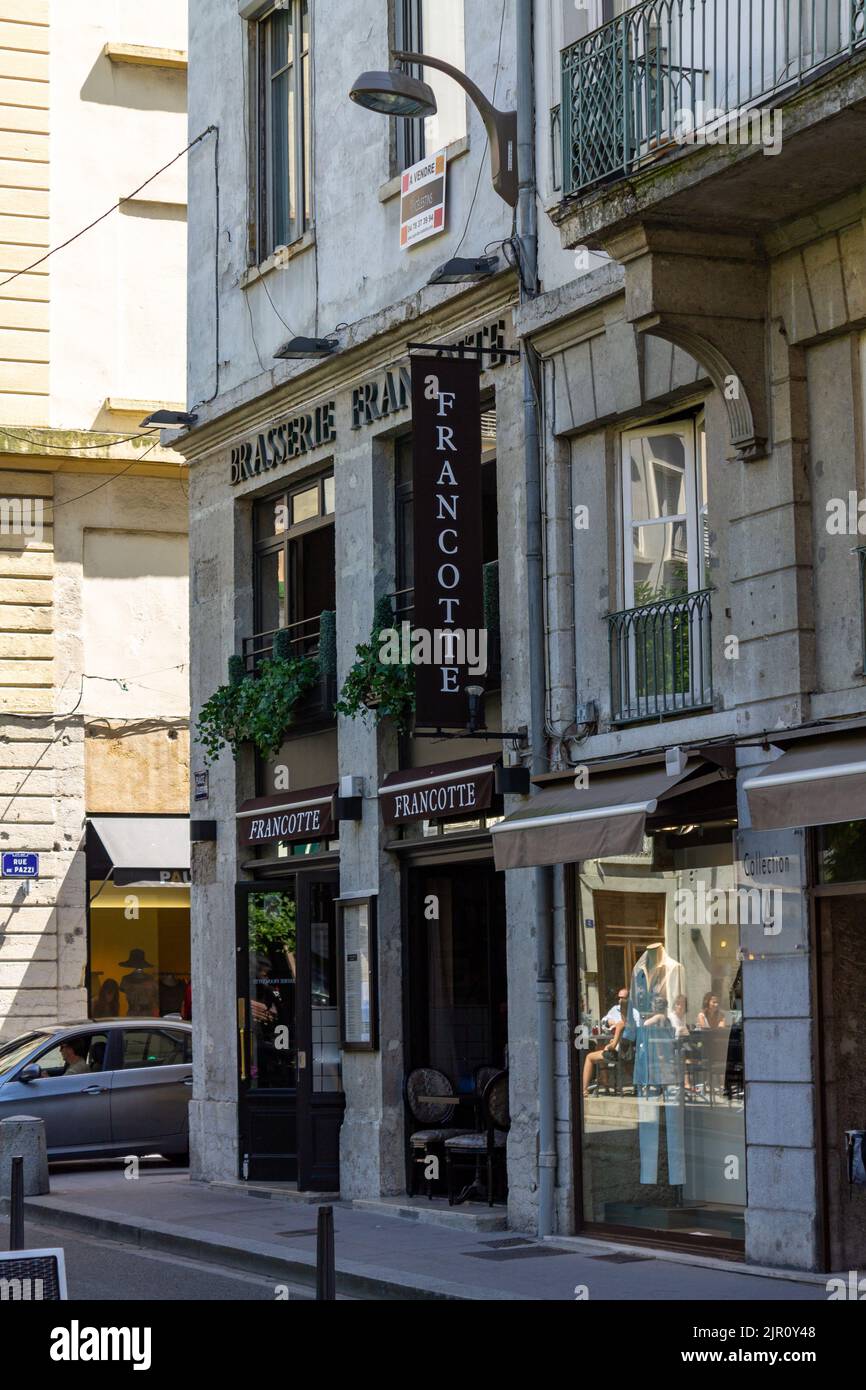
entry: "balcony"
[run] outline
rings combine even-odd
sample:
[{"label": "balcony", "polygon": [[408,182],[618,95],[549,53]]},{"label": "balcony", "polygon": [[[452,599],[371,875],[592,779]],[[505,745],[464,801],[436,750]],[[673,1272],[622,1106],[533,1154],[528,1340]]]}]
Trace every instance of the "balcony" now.
[{"label": "balcony", "polygon": [[[810,197],[826,202],[845,191],[856,174],[849,160],[861,146],[866,88],[860,58],[866,59],[866,0],[646,0],[562,51],[562,111],[551,120],[561,128],[561,170],[563,198],[604,198],[606,186],[636,179],[621,207],[609,204],[594,217],[572,217],[567,204],[553,215],[563,228],[565,244],[574,245],[623,220],[627,202],[632,214],[650,206],[716,224],[728,214],[756,224],[802,210],[802,166],[795,190],[791,185],[788,145],[809,134]],[[722,204],[706,206],[707,189],[690,189],[696,174],[657,178],[656,165],[666,157],[696,156],[695,145],[705,146],[701,177],[720,176]],[[760,111],[784,107],[784,149],[780,158],[761,158]],[[760,162],[738,183],[733,169],[757,153]],[[817,127],[827,127],[827,137],[814,135]],[[818,181],[812,189],[811,165]]]},{"label": "balcony", "polygon": [[663,599],[608,615],[611,693],[611,722],[618,725],[664,718],[713,708],[710,588],[675,598]]},{"label": "balcony", "polygon": [[[335,613],[323,613],[315,617],[290,625],[286,630],[291,634],[290,651],[293,657],[314,659],[320,662],[320,677],[318,682],[310,689],[297,706],[293,728],[328,725],[335,722],[334,706],[337,698],[334,634]],[[262,661],[272,655],[277,629],[243,639],[243,654],[247,673],[255,675]],[[321,634],[329,628],[331,636],[323,645]]]}]

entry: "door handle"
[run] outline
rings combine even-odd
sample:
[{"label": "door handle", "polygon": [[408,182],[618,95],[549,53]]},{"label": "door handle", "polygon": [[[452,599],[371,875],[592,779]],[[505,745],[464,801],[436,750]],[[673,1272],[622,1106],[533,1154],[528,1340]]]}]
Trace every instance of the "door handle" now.
[{"label": "door handle", "polygon": [[305,1069],[307,1065],[307,1055],[305,1051],[297,1051],[297,1068],[300,1070]]},{"label": "door handle", "polygon": [[92,1095],[96,1095],[104,1093],[107,1088],[96,1085],[86,1087],[81,1094]]},{"label": "door handle", "polygon": [[193,1084],[193,1079],[192,1075],[187,1077],[183,1078],[183,1084],[191,1087]]},{"label": "door handle", "polygon": [[237,1000],[237,1014],[238,1040],[240,1067],[240,1081],[246,1081],[246,1052],[245,1041],[246,1019],[246,999],[240,996]]}]

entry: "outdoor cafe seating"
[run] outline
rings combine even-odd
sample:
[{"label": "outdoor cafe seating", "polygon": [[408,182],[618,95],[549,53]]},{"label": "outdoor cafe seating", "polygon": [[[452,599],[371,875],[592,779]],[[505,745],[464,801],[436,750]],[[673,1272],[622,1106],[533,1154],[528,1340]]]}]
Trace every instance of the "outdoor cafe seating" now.
[{"label": "outdoor cafe seating", "polygon": [[[422,1182],[428,1199],[434,1196],[436,1182],[443,1177],[443,1160],[447,1166],[449,1204],[458,1205],[474,1196],[493,1205],[495,1180],[500,1160],[504,1169],[505,1139],[508,1127],[508,1072],[493,1066],[481,1066],[474,1071],[472,1091],[458,1091],[449,1077],[437,1068],[415,1068],[404,1080],[404,1099],[410,1123],[408,1138],[407,1188],[409,1197],[417,1195]],[[474,1176],[461,1192],[455,1192],[455,1174],[460,1165],[472,1167]]]}]

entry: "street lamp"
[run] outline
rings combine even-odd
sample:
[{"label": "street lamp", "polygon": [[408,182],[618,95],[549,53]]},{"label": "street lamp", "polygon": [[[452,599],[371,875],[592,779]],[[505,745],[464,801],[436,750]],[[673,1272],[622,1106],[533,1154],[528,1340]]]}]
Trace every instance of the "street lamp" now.
[{"label": "street lamp", "polygon": [[[516,207],[518,202],[517,112],[498,110],[470,78],[460,70],[443,60],[420,53],[396,51],[393,56],[398,62],[419,64],[445,72],[465,90],[481,115],[488,137],[491,154],[491,175],[494,189],[509,206]],[[398,68],[390,71],[365,72],[354,82],[349,94],[351,99],[370,110],[393,117],[410,118],[435,114],[437,110],[435,94],[427,83]]]}]

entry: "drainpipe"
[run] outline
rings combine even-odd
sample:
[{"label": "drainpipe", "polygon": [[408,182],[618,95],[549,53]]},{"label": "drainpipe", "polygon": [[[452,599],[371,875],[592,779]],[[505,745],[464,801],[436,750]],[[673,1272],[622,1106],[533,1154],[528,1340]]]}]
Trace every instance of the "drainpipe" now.
[{"label": "drainpipe", "polygon": [[[547,771],[545,624],[540,428],[537,360],[531,345],[525,341],[522,360],[525,455],[527,597],[529,618],[531,762],[533,776]],[[552,869],[543,867],[534,871],[538,1056],[539,1129],[538,1141],[538,1236],[543,1237],[554,1232],[556,1156],[555,1135],[553,930],[552,911]],[[517,0],[517,89],[519,178],[518,233],[521,264],[521,303],[538,294],[538,255],[535,146],[534,0]]]}]

